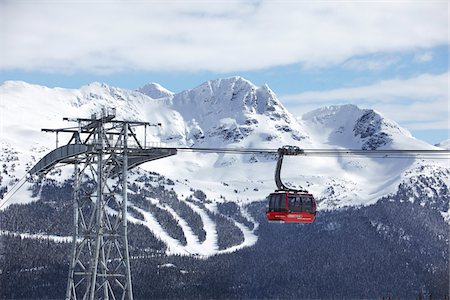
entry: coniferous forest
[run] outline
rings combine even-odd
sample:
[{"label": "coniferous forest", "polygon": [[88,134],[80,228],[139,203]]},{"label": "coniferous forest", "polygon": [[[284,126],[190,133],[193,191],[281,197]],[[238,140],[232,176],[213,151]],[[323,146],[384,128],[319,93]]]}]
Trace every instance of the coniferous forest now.
[{"label": "coniferous forest", "polygon": [[[264,217],[265,202],[252,203],[247,209],[259,223],[257,244],[230,254],[217,255],[207,259],[190,256],[165,256],[165,245],[143,226],[130,224],[129,233],[134,295],[136,299],[172,299],[176,298],[201,299],[277,299],[388,298],[404,298],[431,297],[438,300],[448,297],[449,285],[448,244],[449,228],[438,211],[416,203],[398,201],[399,194],[382,199],[372,206],[319,212],[314,224],[283,224],[267,222]],[[56,242],[49,239],[32,239],[11,235],[2,235],[0,239],[0,298],[64,298],[71,245],[66,242]],[[70,204],[70,184],[63,184],[57,188],[49,186],[39,201],[24,205],[12,205],[0,213],[2,231],[70,235],[71,225]],[[233,204],[221,204],[218,209],[224,214],[218,218],[219,243],[234,243],[241,238],[234,227],[227,225],[225,215],[242,219]],[[175,203],[178,210],[186,215],[192,214],[182,200],[176,199],[176,195],[164,189],[159,189],[160,196],[165,196],[167,202]],[[176,223],[167,221],[165,226],[176,226]],[[201,224],[193,215],[191,222]],[[203,228],[196,228],[200,236]],[[171,232],[176,233],[180,229],[174,228]]]}]

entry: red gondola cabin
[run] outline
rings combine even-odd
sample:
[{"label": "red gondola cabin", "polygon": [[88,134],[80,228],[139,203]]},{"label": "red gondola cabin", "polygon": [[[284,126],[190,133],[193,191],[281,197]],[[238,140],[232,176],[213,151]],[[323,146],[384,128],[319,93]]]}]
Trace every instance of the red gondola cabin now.
[{"label": "red gondola cabin", "polygon": [[312,194],[300,191],[277,191],[268,195],[268,208],[266,212],[266,216],[269,221],[277,221],[297,223],[311,223],[314,221],[316,214],[316,202]]}]

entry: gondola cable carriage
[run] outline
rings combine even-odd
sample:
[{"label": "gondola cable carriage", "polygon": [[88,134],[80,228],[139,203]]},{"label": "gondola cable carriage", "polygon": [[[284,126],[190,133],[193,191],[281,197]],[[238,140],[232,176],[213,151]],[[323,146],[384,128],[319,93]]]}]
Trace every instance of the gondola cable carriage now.
[{"label": "gondola cable carriage", "polygon": [[284,155],[290,155],[295,156],[300,155],[304,155],[304,151],[298,147],[294,146],[285,146],[277,150],[278,158],[275,173],[275,181],[277,189],[267,197],[268,204],[266,214],[267,219],[270,221],[297,223],[311,223],[314,221],[316,214],[316,202],[314,196],[304,189],[295,189],[285,186],[281,180],[281,171]]}]

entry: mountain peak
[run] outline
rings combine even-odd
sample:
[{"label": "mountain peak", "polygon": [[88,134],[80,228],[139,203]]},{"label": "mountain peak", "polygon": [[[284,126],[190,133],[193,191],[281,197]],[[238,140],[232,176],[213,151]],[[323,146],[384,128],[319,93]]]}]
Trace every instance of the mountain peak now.
[{"label": "mountain peak", "polygon": [[308,123],[317,130],[318,135],[322,137],[328,144],[340,145],[344,147],[351,148],[357,147],[366,150],[374,150],[383,147],[390,147],[393,140],[399,140],[412,139],[411,134],[405,129],[401,127],[395,122],[386,118],[380,113],[372,109],[363,109],[351,103],[346,105],[340,105],[328,106],[317,109],[303,115],[302,120]]},{"label": "mountain peak", "polygon": [[239,84],[243,84],[247,86],[250,86],[255,87],[255,85],[250,81],[241,76],[230,76],[232,77],[221,78],[210,80],[209,80],[203,84],[208,83],[209,83],[213,85],[233,85],[237,83]]},{"label": "mountain peak", "polygon": [[235,77],[221,78],[213,80],[209,80],[205,82],[191,90],[195,92],[195,93],[200,92],[200,94],[214,96],[212,95],[217,95],[224,96],[224,100],[233,100],[233,96],[240,91],[244,91],[245,92],[249,91],[256,90],[256,86],[251,82],[239,76],[233,76]]},{"label": "mountain peak", "polygon": [[92,82],[82,86],[81,89],[86,88],[86,89],[93,88],[104,89],[108,89],[110,88],[109,85],[103,82],[99,82],[95,81],[93,82]]},{"label": "mountain peak", "polygon": [[248,80],[239,76],[232,77],[215,79],[216,80],[209,80],[190,90],[183,91],[175,96],[173,101],[174,105],[202,105],[206,104],[210,107],[215,106],[227,106],[227,110],[243,110],[249,113],[256,113],[263,114],[267,112],[280,110],[283,114],[287,112],[279,101],[274,93],[266,83],[263,87],[258,87]]},{"label": "mountain peak", "polygon": [[175,94],[157,83],[151,82],[138,89],[137,91],[146,95],[154,99],[157,99],[171,97]]}]

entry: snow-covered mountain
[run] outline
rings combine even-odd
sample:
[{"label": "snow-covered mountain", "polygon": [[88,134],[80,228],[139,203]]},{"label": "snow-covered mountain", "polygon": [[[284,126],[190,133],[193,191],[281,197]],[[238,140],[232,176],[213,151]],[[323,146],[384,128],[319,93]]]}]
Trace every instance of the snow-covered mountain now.
[{"label": "snow-covered mountain", "polygon": [[[276,161],[274,156],[191,153],[179,151],[178,155],[148,163],[129,172],[129,235],[133,274],[133,288],[138,298],[375,298],[388,297],[413,298],[423,294],[444,295],[448,290],[448,243],[450,167],[447,160],[397,159],[353,157],[286,157],[282,173],[283,180],[287,185],[306,188],[318,198],[318,215],[314,224],[271,224],[264,220],[264,198],[276,188],[273,177]],[[4,205],[2,198],[38,160],[55,147],[55,137],[39,129],[66,127],[73,124],[61,121],[63,117],[87,117],[105,107],[116,107],[118,119],[137,120],[163,124],[147,131],[147,142],[177,147],[243,147],[275,149],[286,144],[307,148],[396,149],[441,149],[414,138],[407,130],[373,110],[350,105],[324,107],[294,118],[267,85],[258,87],[239,76],[206,82],[190,90],[175,94],[153,82],[135,92],[95,82],[77,89],[49,88],[17,81],[4,82],[0,87],[0,298],[62,298],[66,279],[67,256],[72,227],[71,184],[72,167],[57,168],[40,181],[28,182]],[[59,146],[70,138],[59,134]]]},{"label": "snow-covered mountain", "polygon": [[413,138],[409,131],[401,127],[394,121],[386,119],[379,113],[371,109],[361,109],[354,105],[348,105],[324,107],[304,114],[301,118],[308,126],[310,132],[313,132],[315,137],[320,139],[320,143],[352,149],[374,150],[379,149],[433,149],[430,145],[422,141]]},{"label": "snow-covered mountain", "polygon": [[149,96],[150,97],[154,99],[158,99],[163,98],[172,97],[174,93],[166,89],[159,84],[157,83],[150,83],[145,85],[137,90],[138,91]]},{"label": "snow-covered mountain", "polygon": [[263,145],[298,144],[309,139],[304,130],[291,114],[287,111],[267,85],[258,88],[248,81],[240,77],[225,78],[206,82],[194,89],[176,94],[171,100],[171,107],[182,114],[188,132],[187,136],[189,144],[197,146],[212,146],[219,147],[224,146],[255,147]]},{"label": "snow-covered mountain", "polygon": [[[118,119],[137,120],[164,124],[161,128],[149,132],[148,141],[176,147],[228,147],[277,148],[284,145],[295,145],[304,148],[407,149],[437,149],[431,145],[416,139],[405,129],[372,109],[361,109],[354,105],[324,107],[305,114],[297,119],[286,109],[267,85],[258,87],[240,76],[208,81],[195,88],[175,94],[155,83],[148,84],[137,91],[130,91],[98,83],[93,83],[78,89],[49,88],[16,81],[8,81],[0,86],[1,102],[0,138],[2,174],[0,178],[0,190],[2,194],[23,176],[32,165],[56,145],[53,136],[40,132],[40,128],[51,128],[68,126],[61,117],[87,117],[105,107],[116,107]],[[448,165],[439,161],[424,161],[412,159],[401,160],[337,157],[287,157],[282,176],[285,182],[294,187],[302,186],[315,194],[319,203],[319,209],[326,209],[373,204],[386,195],[398,193],[400,187],[409,186],[413,191],[424,175],[429,179],[424,187],[441,192],[436,196],[441,205],[435,206],[444,214],[448,214],[448,199],[439,196],[448,191],[447,183],[449,178]],[[191,207],[211,229],[210,238],[214,231],[213,221],[207,213],[217,211],[216,205],[229,201],[236,202],[249,221],[248,213],[242,207],[253,201],[261,201],[275,188],[273,177],[275,166],[275,156],[185,153],[180,152],[177,156],[149,163],[142,168],[156,172],[171,180],[173,189],[181,200],[191,196],[198,200],[193,191],[202,190],[211,203],[208,207]],[[217,248],[211,252],[201,252],[201,242],[192,237],[190,245],[184,246],[169,239],[165,240],[172,253],[184,253],[182,249],[207,255],[217,252]],[[258,225],[250,220],[253,225],[249,227],[237,222],[240,231],[245,232],[244,245],[250,245],[255,242],[254,230]],[[28,189],[22,189],[8,204],[35,201]],[[64,170],[49,177],[58,180],[68,179],[72,171]],[[162,233],[153,222],[153,231]],[[170,211],[168,206],[162,205],[157,207]],[[65,142],[64,137],[59,137],[60,145]],[[147,219],[147,224],[152,223],[150,214]],[[218,241],[208,240],[212,245]]]},{"label": "snow-covered mountain", "polygon": [[241,77],[233,77],[229,78],[208,81],[193,89],[174,94],[159,85],[152,83],[137,90],[154,99],[164,100],[169,107],[181,115],[184,126],[184,132],[179,131],[180,135],[164,137],[164,142],[172,143],[176,140],[177,144],[201,147],[222,147],[231,146],[242,147],[271,146],[298,143],[302,140],[305,144],[309,138],[301,126],[279,101],[267,85],[261,87],[257,87],[247,80]]}]

